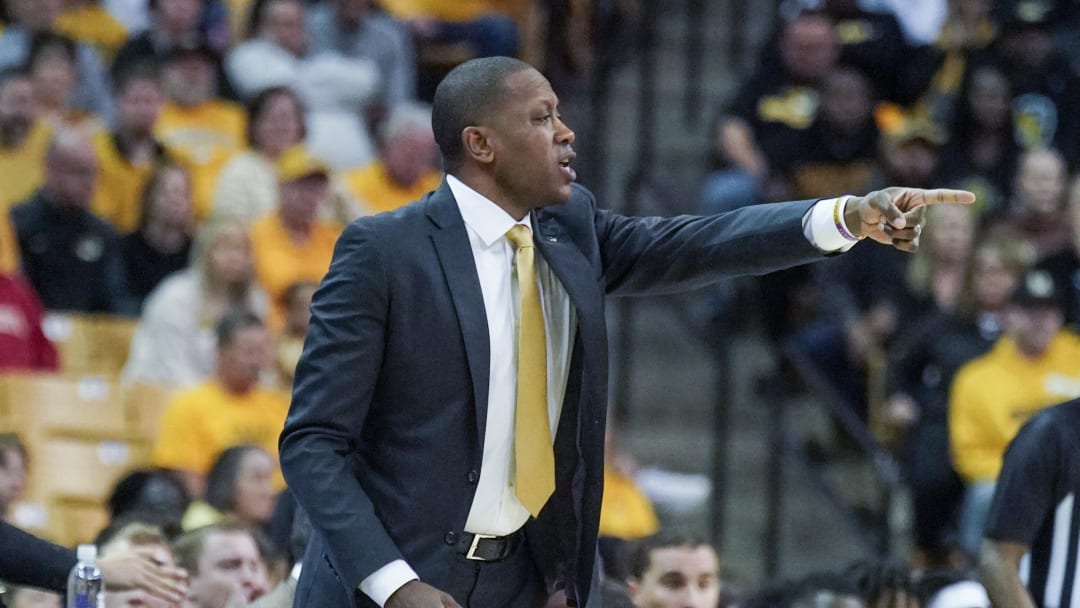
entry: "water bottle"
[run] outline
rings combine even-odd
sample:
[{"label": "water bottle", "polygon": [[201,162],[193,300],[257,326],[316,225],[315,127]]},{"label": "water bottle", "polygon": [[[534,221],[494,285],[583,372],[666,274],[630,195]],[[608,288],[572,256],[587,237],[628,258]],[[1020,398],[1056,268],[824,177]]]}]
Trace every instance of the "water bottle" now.
[{"label": "water bottle", "polygon": [[67,585],[67,608],[104,608],[104,582],[100,569],[96,566],[97,550],[95,544],[78,545],[77,554],[78,563],[74,566],[69,575]]}]

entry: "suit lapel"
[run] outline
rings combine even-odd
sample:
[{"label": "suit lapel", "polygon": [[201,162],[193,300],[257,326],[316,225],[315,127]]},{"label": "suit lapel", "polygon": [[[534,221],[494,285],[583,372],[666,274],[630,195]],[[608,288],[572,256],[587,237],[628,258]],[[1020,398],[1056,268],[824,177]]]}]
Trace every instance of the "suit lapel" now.
[{"label": "suit lapel", "polygon": [[537,246],[542,255],[562,284],[577,312],[579,327],[584,346],[594,344],[594,340],[598,337],[596,323],[604,318],[602,314],[603,298],[597,283],[592,279],[591,273],[592,267],[587,259],[570,239],[556,218],[549,216],[539,221],[534,213],[532,220]]},{"label": "suit lapel", "polygon": [[444,182],[441,188],[433,194],[428,203],[428,216],[435,225],[431,238],[444,274],[462,334],[474,397],[477,439],[479,449],[482,454],[485,433],[490,363],[490,343],[484,302],[477,271],[465,226],[450,189]]}]

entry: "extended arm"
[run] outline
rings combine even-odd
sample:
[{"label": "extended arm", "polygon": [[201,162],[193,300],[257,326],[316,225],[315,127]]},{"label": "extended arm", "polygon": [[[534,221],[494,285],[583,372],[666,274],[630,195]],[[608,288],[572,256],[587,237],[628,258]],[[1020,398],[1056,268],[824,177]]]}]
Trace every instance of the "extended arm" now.
[{"label": "extended arm", "polygon": [[979,558],[979,576],[989,595],[994,606],[1013,608],[1036,608],[1034,601],[1020,579],[1019,570],[1021,558],[1030,550],[1026,545],[1015,542],[986,539],[982,545]]}]

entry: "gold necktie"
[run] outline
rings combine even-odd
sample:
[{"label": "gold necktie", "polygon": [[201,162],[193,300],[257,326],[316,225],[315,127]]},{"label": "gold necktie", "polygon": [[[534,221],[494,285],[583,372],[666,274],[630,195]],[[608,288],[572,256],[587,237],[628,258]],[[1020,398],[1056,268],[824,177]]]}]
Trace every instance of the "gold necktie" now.
[{"label": "gold necktie", "polygon": [[531,229],[518,223],[506,233],[515,250],[515,263],[520,299],[518,330],[518,356],[515,424],[514,475],[515,492],[520,501],[534,517],[538,514],[554,490],[554,459],[548,411],[546,343],[544,321],[535,272],[534,248]]}]

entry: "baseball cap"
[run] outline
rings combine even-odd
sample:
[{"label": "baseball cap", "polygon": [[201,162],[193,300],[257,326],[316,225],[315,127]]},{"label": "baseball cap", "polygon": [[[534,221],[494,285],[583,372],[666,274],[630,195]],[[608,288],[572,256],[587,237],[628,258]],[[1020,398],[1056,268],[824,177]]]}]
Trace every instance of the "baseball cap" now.
[{"label": "baseball cap", "polygon": [[323,161],[310,153],[304,145],[300,144],[291,147],[282,153],[277,162],[276,167],[279,183],[283,184],[307,177],[318,175],[328,178],[331,172],[329,166]]},{"label": "baseball cap", "polygon": [[1030,271],[1020,278],[1010,297],[1010,302],[1020,306],[1060,306],[1060,293],[1051,274],[1044,270],[1038,269]]}]

